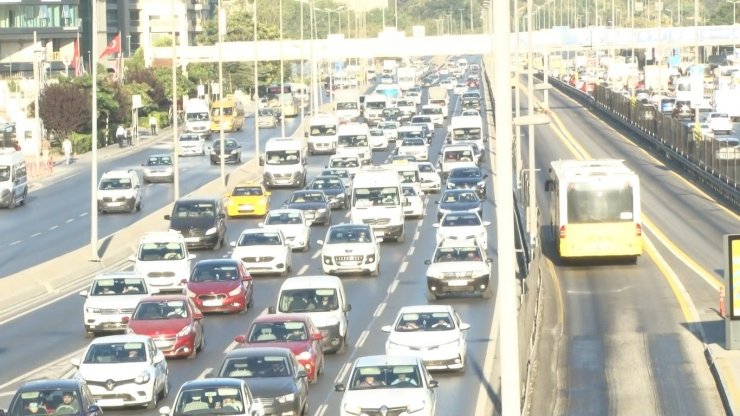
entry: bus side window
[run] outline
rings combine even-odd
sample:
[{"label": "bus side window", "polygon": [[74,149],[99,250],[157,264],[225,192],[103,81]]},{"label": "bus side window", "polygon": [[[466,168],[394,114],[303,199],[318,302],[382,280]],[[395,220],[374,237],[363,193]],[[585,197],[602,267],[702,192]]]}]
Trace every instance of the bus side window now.
[{"label": "bus side window", "polygon": [[555,189],[554,182],[551,180],[546,180],[545,183],[545,190],[548,192],[554,191]]}]

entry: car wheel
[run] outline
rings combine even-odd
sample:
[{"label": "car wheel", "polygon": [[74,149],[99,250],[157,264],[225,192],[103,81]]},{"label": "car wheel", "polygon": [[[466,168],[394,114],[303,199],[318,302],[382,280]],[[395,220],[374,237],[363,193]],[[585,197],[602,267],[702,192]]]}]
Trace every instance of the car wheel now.
[{"label": "car wheel", "polygon": [[26,188],[23,193],[21,201],[19,203],[20,206],[24,206],[25,204],[26,199],[28,190]]},{"label": "car wheel", "polygon": [[428,301],[436,301],[438,298],[437,294],[427,288],[426,297]]},{"label": "car wheel", "polygon": [[141,211],[142,207],[142,203],[140,199],[136,207],[136,211]]},{"label": "car wheel", "polygon": [[456,372],[460,374],[463,374],[465,371],[465,361],[466,361],[464,356],[461,356],[460,360],[461,362],[461,368],[457,369]]},{"label": "car wheel", "polygon": [[158,401],[159,396],[155,386],[153,386],[152,389],[151,397],[150,401],[145,405],[146,409],[151,410],[156,408]]},{"label": "car wheel", "polygon": [[197,349],[198,352],[203,352],[206,346],[206,339],[204,329],[201,334],[201,340],[200,344]]},{"label": "car wheel", "polygon": [[380,262],[377,262],[376,267],[371,273],[370,272],[371,277],[377,277],[379,276]]},{"label": "car wheel", "polygon": [[286,266],[286,267],[280,274],[281,277],[287,277],[290,270],[289,271],[289,267]]},{"label": "car wheel", "polygon": [[11,209],[12,209],[16,207],[15,199],[15,193],[12,193],[11,196],[8,208]]},{"label": "car wheel", "polygon": [[405,233],[403,233],[398,237],[396,238],[396,242],[399,243],[404,243],[405,241]]},{"label": "car wheel", "polygon": [[345,352],[346,350],[346,333],[345,336],[341,336],[340,339],[340,345],[335,351],[336,354],[341,354]]},{"label": "car wheel", "polygon": [[167,398],[169,394],[169,380],[167,380],[164,385],[163,390],[162,388],[161,399],[163,400]]},{"label": "car wheel", "polygon": [[96,334],[95,333],[95,332],[86,328],[84,328],[84,337],[87,338],[94,338]]},{"label": "car wheel", "polygon": [[237,163],[241,163],[242,161],[241,157],[241,153],[239,153],[237,159]]},{"label": "car wheel", "polygon": [[490,299],[492,296],[492,289],[490,283],[489,285],[485,290],[481,292],[481,297],[484,299]]},{"label": "car wheel", "polygon": [[131,213],[135,213],[137,210],[137,203],[135,198],[132,202],[130,211]]}]

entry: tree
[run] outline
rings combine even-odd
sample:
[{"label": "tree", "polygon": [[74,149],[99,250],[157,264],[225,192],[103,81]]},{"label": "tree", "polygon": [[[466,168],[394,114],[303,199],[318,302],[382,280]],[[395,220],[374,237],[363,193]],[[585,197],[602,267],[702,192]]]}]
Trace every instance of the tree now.
[{"label": "tree", "polygon": [[51,84],[45,87],[39,99],[40,116],[44,121],[44,126],[54,134],[55,139],[60,142],[66,138],[73,132],[77,132],[89,125],[91,117],[91,101],[90,92],[78,85],[71,83],[60,83],[58,84]]}]

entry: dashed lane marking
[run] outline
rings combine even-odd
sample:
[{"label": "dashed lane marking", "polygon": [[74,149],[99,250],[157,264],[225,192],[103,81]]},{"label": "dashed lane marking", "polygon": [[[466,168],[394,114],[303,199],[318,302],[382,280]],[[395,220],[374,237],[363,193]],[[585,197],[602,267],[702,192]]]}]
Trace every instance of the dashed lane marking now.
[{"label": "dashed lane marking", "polygon": [[56,225],[55,225],[51,227],[50,226],[49,230],[54,230],[58,228],[60,226]]},{"label": "dashed lane marking", "polygon": [[338,374],[334,381],[335,384],[341,383],[341,382],[345,377],[350,367],[350,363],[344,363]]},{"label": "dashed lane marking", "polygon": [[309,265],[308,264],[304,264],[301,268],[298,273],[298,275],[302,275],[305,274],[309,267]]},{"label": "dashed lane marking", "polygon": [[224,354],[227,354],[235,349],[239,344],[238,342],[234,341],[232,341],[226,348],[224,351]]},{"label": "dashed lane marking", "polygon": [[318,258],[320,256],[321,250],[317,250],[312,256],[311,258],[314,259]]},{"label": "dashed lane marking", "polygon": [[328,405],[326,404],[321,404],[318,408],[314,414],[314,416],[323,416],[325,413],[328,407]]},{"label": "dashed lane marking", "polygon": [[13,246],[21,243],[22,242],[21,240],[17,240],[13,242],[8,245]]},{"label": "dashed lane marking", "polygon": [[380,303],[373,314],[374,317],[378,317],[381,315],[385,308],[386,304],[387,303],[383,302],[381,303]]},{"label": "dashed lane marking", "polygon": [[404,273],[406,271],[408,264],[408,262],[407,261],[403,261],[399,269],[399,273]]},{"label": "dashed lane marking", "polygon": [[42,233],[40,232],[33,234],[29,237],[34,238],[38,236],[42,235]]},{"label": "dashed lane marking", "polygon": [[198,379],[203,379],[214,369],[209,367],[209,368],[204,369],[202,373],[196,378]]},{"label": "dashed lane marking", "polygon": [[66,223],[70,223],[74,221],[75,219],[73,218],[69,218],[71,219],[68,219],[64,222]]},{"label": "dashed lane marking", "polygon": [[361,348],[369,335],[369,330],[365,329],[367,330],[363,330],[363,331],[358,338],[355,345],[355,348]]},{"label": "dashed lane marking", "polygon": [[415,246],[413,244],[409,249],[407,255],[408,257],[412,256],[415,250]]},{"label": "dashed lane marking", "polygon": [[399,281],[398,279],[395,279],[391,284],[388,289],[388,293],[394,293],[397,288]]}]

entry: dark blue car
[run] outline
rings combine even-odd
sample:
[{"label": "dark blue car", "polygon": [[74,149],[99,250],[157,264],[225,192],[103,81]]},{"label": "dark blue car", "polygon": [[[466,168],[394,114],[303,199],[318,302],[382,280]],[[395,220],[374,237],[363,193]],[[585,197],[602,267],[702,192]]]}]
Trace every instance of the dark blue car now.
[{"label": "dark blue car", "polygon": [[447,189],[442,195],[439,201],[435,201],[438,205],[437,219],[440,220],[445,213],[454,212],[478,212],[482,219],[482,202],[479,198],[475,190],[469,189]]}]

